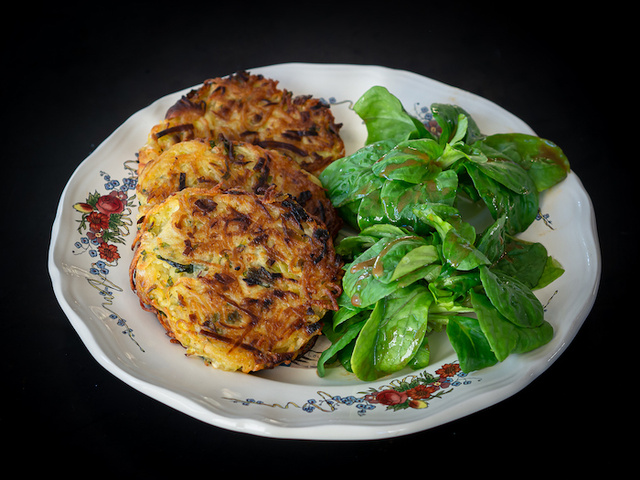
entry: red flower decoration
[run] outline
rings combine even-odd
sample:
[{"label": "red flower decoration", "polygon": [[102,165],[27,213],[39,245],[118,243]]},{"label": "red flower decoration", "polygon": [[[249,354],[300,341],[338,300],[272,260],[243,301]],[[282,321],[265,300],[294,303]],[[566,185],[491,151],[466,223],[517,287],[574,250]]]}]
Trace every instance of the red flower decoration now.
[{"label": "red flower decoration", "polygon": [[445,364],[439,369],[435,372],[442,378],[446,378],[455,376],[455,375],[461,371],[460,366],[457,364]]},{"label": "red flower decoration", "polygon": [[102,233],[100,232],[96,233],[90,230],[88,230],[86,236],[95,243],[102,243],[105,241],[102,237]]},{"label": "red flower decoration", "polygon": [[440,388],[432,385],[426,386],[428,385],[419,385],[406,391],[406,394],[410,397],[414,399],[424,399],[428,398],[435,392]]},{"label": "red flower decoration", "polygon": [[111,245],[106,243],[103,243],[98,246],[98,250],[101,258],[110,262],[116,260],[120,258],[120,256],[115,245]]},{"label": "red flower decoration", "polygon": [[375,398],[377,402],[386,405],[397,405],[406,402],[408,395],[404,392],[399,392],[395,390],[391,389],[386,389],[388,390],[383,390],[377,393]]},{"label": "red flower decoration", "polygon": [[90,229],[97,232],[109,228],[109,216],[99,212],[94,211],[87,216],[87,220],[90,226]]},{"label": "red flower decoration", "polygon": [[92,205],[89,204],[84,202],[79,202],[75,204],[74,203],[74,208],[82,213],[89,213],[94,210],[93,209]]},{"label": "red flower decoration", "polygon": [[98,199],[96,203],[96,207],[98,211],[104,214],[113,214],[120,213],[125,209],[125,204],[118,193],[112,191],[112,194],[102,196]]}]

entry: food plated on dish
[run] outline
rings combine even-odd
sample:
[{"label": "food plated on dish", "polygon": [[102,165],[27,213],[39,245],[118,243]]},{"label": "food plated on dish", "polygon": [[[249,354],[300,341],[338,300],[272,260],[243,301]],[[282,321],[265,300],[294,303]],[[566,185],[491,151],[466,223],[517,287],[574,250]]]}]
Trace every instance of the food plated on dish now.
[{"label": "food plated on dish", "polygon": [[[429,366],[429,332],[445,330],[466,373],[493,365],[511,354],[527,352],[548,342],[554,333],[533,290],[544,287],[564,272],[541,243],[516,239],[539,215],[539,194],[562,181],[570,171],[569,161],[557,145],[528,133],[484,135],[472,117],[459,105],[432,103],[427,124],[411,114],[385,86],[370,87],[353,106],[367,127],[366,144],[348,157],[329,106],[310,96],[298,97],[277,88],[277,80],[244,72],[208,81],[179,100],[152,130],[138,157],[139,238],[131,268],[131,284],[145,309],[153,311],[175,341],[216,368],[252,372],[294,360],[317,334],[323,332],[333,345],[322,353],[317,372],[323,376],[326,367],[335,362],[362,380],[374,380],[411,366],[415,370]],[[478,227],[463,214],[464,209],[487,209],[492,222]],[[341,222],[354,229],[333,245]],[[239,360],[238,355],[249,352],[251,359]],[[350,259],[343,273],[341,257]]]},{"label": "food plated on dish", "polygon": [[[588,196],[556,145],[537,137],[528,125],[488,100],[412,73],[373,66],[286,64],[253,69],[242,77],[260,75],[306,101],[332,113],[332,131],[338,133],[345,150],[313,174],[293,159],[295,148],[249,136],[231,141],[223,135],[181,137],[189,126],[161,136],[166,142],[141,169],[137,156],[167,113],[200,85],[166,96],[131,116],[80,165],[63,191],[54,225],[49,261],[53,287],[63,309],[85,345],[102,366],[138,390],[185,413],[220,427],[262,435],[292,438],[377,438],[419,431],[458,418],[495,403],[524,387],[564,351],[590,310],[599,279],[599,255],[593,213]],[[315,246],[294,242],[286,257],[275,258],[283,268],[297,255],[318,258],[325,245],[341,267],[325,266],[342,280],[312,271],[331,295],[308,292],[307,301],[323,303],[306,322],[299,322],[302,307],[278,326],[306,326],[276,347],[270,361],[254,363],[267,367],[247,373],[210,367],[211,363],[173,338],[146,299],[151,290],[170,300],[157,305],[178,310],[199,298],[219,298],[220,278],[234,281],[238,292],[255,282],[253,301],[248,288],[240,297],[253,306],[237,325],[256,325],[256,300],[279,294],[271,285],[280,280],[273,252],[243,240],[231,245],[236,260],[246,262],[251,249],[263,268],[231,270],[229,278],[209,266],[212,257],[197,259],[194,237],[217,233],[211,195],[226,195],[233,189],[244,208],[277,209],[287,218],[297,214]],[[226,325],[213,325],[216,310],[206,320],[181,323],[187,343],[200,330],[242,346],[241,336],[222,335],[240,317],[227,309]],[[142,239],[162,256],[149,256],[139,278],[154,277],[156,286],[140,298],[130,286],[130,267],[140,265]],[[191,229],[171,215],[177,212],[188,224],[204,211],[183,208],[196,189],[212,190],[199,199],[209,221],[205,229]],[[513,312],[497,301],[505,293],[523,307],[520,325],[505,322]],[[265,216],[237,215],[253,234]],[[161,212],[156,231],[144,218],[151,209]],[[276,245],[286,244],[286,236],[271,223]],[[217,292],[215,297],[193,295],[186,285],[202,291]],[[491,215],[516,205],[520,215]],[[548,162],[530,160],[541,147]],[[546,187],[541,180],[546,170],[556,185]],[[292,312],[307,302],[300,299],[288,305]],[[204,250],[222,248],[210,237]],[[275,331],[265,344],[278,345]],[[515,233],[535,215],[534,221],[521,233]],[[203,277],[207,267],[217,285]],[[173,280],[182,285],[168,295]],[[222,200],[221,213],[234,203]],[[507,277],[517,277],[521,283],[506,282]],[[206,318],[202,307],[193,316]]]}]

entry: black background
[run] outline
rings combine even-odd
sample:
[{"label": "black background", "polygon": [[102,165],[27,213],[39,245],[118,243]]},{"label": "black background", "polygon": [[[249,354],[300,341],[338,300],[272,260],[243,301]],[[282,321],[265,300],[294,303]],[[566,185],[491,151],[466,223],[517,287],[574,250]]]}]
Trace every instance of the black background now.
[{"label": "black background", "polygon": [[[272,4],[268,10],[247,4],[133,2],[122,8],[89,2],[77,7],[14,5],[18,9],[5,16],[2,32],[2,157],[4,176],[3,263],[3,402],[0,425],[10,447],[1,449],[6,464],[19,464],[24,472],[45,470],[73,475],[122,474],[146,478],[184,473],[198,476],[225,473],[262,476],[267,472],[296,477],[345,474],[362,476],[391,471],[404,476],[538,473],[547,474],[580,465],[613,468],[633,459],[623,450],[638,414],[626,403],[635,375],[621,355],[634,347],[631,324],[634,301],[629,273],[638,265],[633,237],[633,164],[636,160],[637,113],[631,72],[632,64],[628,12],[599,9],[568,9],[560,4],[516,3],[512,5],[451,3],[447,9],[426,3],[350,7],[340,4],[303,5]],[[56,302],[47,269],[47,252],[58,199],[75,168],[116,128],[132,114],[164,95],[237,70],[285,62],[373,64],[409,70],[488,98],[523,119],[541,136],[557,142],[563,149],[594,202],[603,257],[602,281],[596,303],[576,338],[546,372],[518,394],[477,413],[426,431],[394,439],[340,442],[269,439],[220,429],[200,422],[141,394],[103,369],[88,352]]]}]

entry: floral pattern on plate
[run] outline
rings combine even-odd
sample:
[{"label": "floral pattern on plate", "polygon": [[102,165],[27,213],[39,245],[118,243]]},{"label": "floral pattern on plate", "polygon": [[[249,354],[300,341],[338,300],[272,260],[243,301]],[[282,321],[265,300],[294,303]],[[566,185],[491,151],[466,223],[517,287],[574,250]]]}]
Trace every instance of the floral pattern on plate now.
[{"label": "floral pattern on plate", "polygon": [[312,398],[300,405],[292,400],[286,403],[268,403],[254,399],[241,400],[232,398],[226,399],[246,406],[253,405],[259,405],[277,408],[298,408],[307,413],[321,412],[326,413],[334,412],[343,407],[354,407],[360,417],[379,407],[392,411],[399,411],[407,409],[423,409],[428,407],[430,401],[441,398],[455,389],[462,386],[471,384],[473,380],[479,381],[477,377],[470,376],[461,371],[459,364],[455,362],[442,365],[433,374],[426,371],[391,380],[391,382],[377,388],[371,388],[356,395],[343,396],[333,395],[323,391],[317,392],[319,398]]},{"label": "floral pattern on plate", "polygon": [[133,338],[133,331],[128,327],[124,318],[112,308],[115,294],[123,292],[124,288],[111,281],[108,277],[112,269],[118,267],[121,254],[118,247],[126,245],[126,238],[134,227],[133,210],[137,205],[136,195],[137,175],[136,166],[129,161],[124,163],[125,175],[122,179],[113,178],[110,174],[100,171],[103,182],[104,193],[96,191],[88,194],[84,200],[73,204],[73,208],[80,213],[77,230],[81,237],[73,245],[73,255],[88,255],[90,259],[89,271],[81,273],[86,277],[89,284],[103,297],[101,306],[108,311],[108,318],[117,322],[118,326],[125,327],[124,333]]}]

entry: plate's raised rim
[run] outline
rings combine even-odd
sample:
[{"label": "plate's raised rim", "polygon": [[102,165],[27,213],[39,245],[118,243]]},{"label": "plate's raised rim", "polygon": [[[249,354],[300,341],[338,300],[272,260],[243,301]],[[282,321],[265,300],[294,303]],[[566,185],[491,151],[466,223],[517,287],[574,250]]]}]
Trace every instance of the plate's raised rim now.
[{"label": "plate's raised rim", "polygon": [[[82,162],[77,167],[63,190],[52,228],[51,241],[48,254],[48,266],[54,292],[64,312],[85,345],[98,363],[111,373],[139,391],[195,418],[219,427],[266,437],[285,438],[342,440],[387,438],[412,433],[434,427],[473,413],[507,398],[525,387],[548,368],[560,355],[574,338],[592,307],[599,287],[601,263],[595,216],[590,198],[576,174],[572,171],[569,177],[583,204],[583,211],[589,212],[587,220],[591,237],[594,263],[592,289],[561,344],[544,359],[531,366],[525,374],[491,392],[485,392],[470,400],[464,400],[464,410],[446,409],[433,416],[429,415],[417,420],[379,425],[375,424],[347,425],[329,422],[322,425],[303,425],[299,428],[295,426],[280,425],[277,420],[266,417],[260,419],[222,414],[211,410],[192,400],[182,397],[171,391],[153,384],[141,376],[120,367],[103,349],[96,340],[90,329],[68,301],[62,288],[63,276],[55,254],[56,244],[61,226],[60,221],[63,209],[68,208],[67,195],[75,177],[90,163],[93,156],[121,129],[125,127],[134,114],[119,127]],[[426,82],[471,98],[501,110],[530,130],[524,122],[490,101],[474,94],[412,72],[372,65],[289,63],[249,69],[247,71],[270,73],[292,68],[320,71],[345,71],[407,77],[419,82]],[[165,96],[177,95],[191,88]],[[150,108],[164,97],[145,108]]]}]

